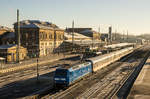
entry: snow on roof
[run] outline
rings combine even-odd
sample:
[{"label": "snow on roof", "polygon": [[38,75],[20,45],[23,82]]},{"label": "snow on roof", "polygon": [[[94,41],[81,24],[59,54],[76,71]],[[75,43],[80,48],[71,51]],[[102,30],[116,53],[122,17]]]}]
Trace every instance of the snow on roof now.
[{"label": "snow on roof", "polygon": [[11,31],[11,28],[10,28],[3,26],[0,25],[0,30],[2,30],[2,29],[7,31]]},{"label": "snow on roof", "polygon": [[1,44],[0,49],[6,49],[16,46],[16,44],[10,44],[8,45],[2,45]]},{"label": "snow on roof", "polygon": [[[40,28],[49,29],[60,28],[58,26],[54,24],[49,22],[45,22],[38,20],[22,20],[24,21],[20,21],[20,27],[23,28]],[[15,25],[18,23],[13,24]]]}]

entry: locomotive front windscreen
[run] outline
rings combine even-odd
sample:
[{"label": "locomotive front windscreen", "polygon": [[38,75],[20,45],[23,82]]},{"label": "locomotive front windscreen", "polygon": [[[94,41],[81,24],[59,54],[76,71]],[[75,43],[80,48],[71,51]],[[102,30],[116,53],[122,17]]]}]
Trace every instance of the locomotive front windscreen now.
[{"label": "locomotive front windscreen", "polygon": [[61,69],[57,69],[55,72],[55,76],[66,76],[67,74],[67,70]]}]

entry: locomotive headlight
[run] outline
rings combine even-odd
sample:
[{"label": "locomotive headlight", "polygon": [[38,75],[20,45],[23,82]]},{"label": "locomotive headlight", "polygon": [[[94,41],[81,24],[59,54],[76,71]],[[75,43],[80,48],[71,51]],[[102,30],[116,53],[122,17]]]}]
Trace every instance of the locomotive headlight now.
[{"label": "locomotive headlight", "polygon": [[67,80],[65,78],[61,78],[60,80]]},{"label": "locomotive headlight", "polygon": [[55,80],[59,80],[59,78],[55,78]]}]

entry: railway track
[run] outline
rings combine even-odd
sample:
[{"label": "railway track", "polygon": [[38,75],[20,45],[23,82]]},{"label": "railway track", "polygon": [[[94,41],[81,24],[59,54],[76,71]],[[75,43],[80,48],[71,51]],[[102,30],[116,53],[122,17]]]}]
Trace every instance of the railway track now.
[{"label": "railway track", "polygon": [[144,48],[144,49],[142,48],[140,49],[131,56],[126,59],[123,61],[118,62],[109,66],[111,68],[108,68],[108,67],[103,70],[101,70],[96,74],[90,76],[92,77],[83,78],[85,79],[76,84],[72,87],[67,89],[65,91],[57,92],[56,94],[50,95],[49,93],[49,97],[53,99],[71,99],[75,98],[79,99],[82,98],[80,99],[102,98],[110,98],[111,94],[114,94],[116,90],[118,90],[124,81],[131,75],[134,70],[141,62],[147,54],[148,50],[147,52],[148,47]]},{"label": "railway track", "polygon": [[124,79],[123,84],[122,82],[121,86],[118,87],[118,89],[112,91],[112,92],[109,96],[113,99],[120,98],[118,99],[122,99],[127,98],[129,92],[133,84],[140,72],[142,68],[150,54],[150,52],[148,52],[146,56],[139,65],[139,66],[134,69],[126,79]]},{"label": "railway track", "polygon": [[[1,74],[0,77],[0,86],[1,84],[1,83],[5,82],[6,84],[6,79],[8,81],[10,80],[17,81],[13,79],[16,78],[19,80],[22,80],[18,78],[21,78],[19,77],[24,78],[24,76],[28,76],[29,78],[29,75],[36,74],[37,70],[37,67],[33,67],[33,68],[22,70],[10,73],[2,75],[4,74]],[[66,63],[67,64],[72,64],[78,62],[79,62],[79,56],[78,58],[77,56],[78,60],[74,61],[70,60],[64,60],[53,62],[49,64],[41,65],[39,65],[39,72],[45,71],[49,71],[50,69],[55,68],[60,64]]]},{"label": "railway track", "polygon": [[[112,91],[116,89],[117,89],[118,86],[121,86],[122,83],[127,76],[128,78],[128,75],[133,71],[128,71],[126,72],[122,73],[124,74],[120,73],[111,75],[110,78],[107,79],[107,80],[102,83],[106,84],[101,88],[101,84],[98,89],[98,90],[93,93],[95,94],[91,93],[93,94],[87,98],[93,98],[93,97],[97,98],[95,97],[100,98],[108,98],[106,97],[111,98],[109,96]],[[139,63],[140,62],[136,62],[134,65]],[[113,76],[115,78],[111,79]]]},{"label": "railway track", "polygon": [[[0,98],[4,98],[2,97],[6,98],[7,96],[12,97],[10,96],[14,97],[12,96],[16,97],[14,93],[14,96],[12,92],[12,91],[16,89],[16,90],[21,91],[16,94],[16,95],[18,94],[22,94],[23,96],[27,93],[23,91],[26,90],[28,90],[28,87],[27,89],[23,88],[26,87],[16,83],[23,81],[24,81],[28,79],[30,79],[36,77],[37,71],[36,67],[33,68],[28,69],[24,70],[23,70],[8,74],[9,75],[1,75],[0,78],[0,87],[1,85],[0,92]],[[52,63],[39,66],[39,73],[42,77],[42,75],[47,73],[52,72],[57,68],[59,64],[73,64],[77,62],[79,62],[79,58],[78,56],[76,60],[63,60],[57,61]],[[35,92],[39,90],[34,90],[34,92]],[[47,78],[51,78],[49,77],[47,76]],[[12,94],[8,94],[8,93],[12,93]]]},{"label": "railway track", "polygon": [[[5,84],[7,84],[14,81],[24,80],[29,78],[33,77],[33,74],[35,77],[36,73],[36,68],[34,68],[29,70],[23,71],[22,71],[15,73],[10,74],[12,75],[8,75],[0,77],[0,84],[1,86]],[[43,66],[45,67],[41,67],[40,66],[39,71],[41,75],[43,71],[44,72],[46,73],[47,72],[51,72],[47,69],[49,68],[53,69],[51,68],[55,69],[55,67]]]}]

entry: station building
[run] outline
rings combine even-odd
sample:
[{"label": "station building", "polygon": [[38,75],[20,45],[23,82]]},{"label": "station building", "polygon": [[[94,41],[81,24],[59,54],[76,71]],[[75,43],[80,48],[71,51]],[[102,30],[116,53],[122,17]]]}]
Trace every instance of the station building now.
[{"label": "station building", "polygon": [[[24,46],[22,47],[27,48],[28,52],[28,56],[32,57],[39,56],[37,57],[48,55],[56,51],[54,50],[60,45],[61,45],[64,39],[64,30],[59,28],[59,27],[54,24],[53,24],[49,22],[44,22],[37,20],[25,20],[20,22],[20,32],[21,46]],[[16,42],[18,42],[17,39],[18,35],[17,37],[17,23],[15,23],[14,26],[16,40]]]}]

